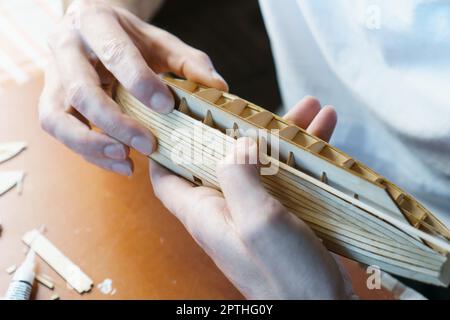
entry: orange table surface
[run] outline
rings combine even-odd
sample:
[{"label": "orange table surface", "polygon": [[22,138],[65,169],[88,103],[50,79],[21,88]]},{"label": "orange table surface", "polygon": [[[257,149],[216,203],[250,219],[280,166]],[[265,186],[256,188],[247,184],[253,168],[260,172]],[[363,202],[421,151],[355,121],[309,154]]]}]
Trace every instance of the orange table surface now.
[{"label": "orange table surface", "polygon": [[[34,285],[33,299],[48,299],[55,291],[64,299],[243,299],[240,294],[194,241],[179,222],[170,214],[154,196],[148,176],[147,159],[133,152],[136,173],[130,178],[107,172],[88,163],[48,135],[40,128],[37,118],[37,102],[43,82],[43,76],[37,73],[33,80],[24,85],[10,85],[1,93],[0,112],[0,142],[24,140],[28,143],[27,149],[16,157],[0,165],[0,170],[24,170],[26,175],[21,196],[14,189],[0,197],[0,216],[3,226],[3,231],[0,237],[0,295],[5,291],[11,278],[4,270],[12,264],[19,265],[24,257],[24,247],[21,238],[26,231],[45,225],[46,229],[45,235],[50,240],[98,284],[107,278],[111,279],[115,294],[105,295],[95,286],[90,293],[80,295],[66,286],[65,281],[42,261],[38,259],[38,270],[52,277],[56,286],[54,292],[41,285]],[[386,298],[390,296],[383,290],[368,291],[365,286],[365,273],[354,263],[346,260],[357,292],[361,298]]]}]

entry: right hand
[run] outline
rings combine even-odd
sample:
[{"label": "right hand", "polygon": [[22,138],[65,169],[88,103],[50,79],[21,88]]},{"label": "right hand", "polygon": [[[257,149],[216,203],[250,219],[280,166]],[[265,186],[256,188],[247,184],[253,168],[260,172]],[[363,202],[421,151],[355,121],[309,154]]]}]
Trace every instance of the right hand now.
[{"label": "right hand", "polygon": [[[157,112],[166,113],[170,112],[174,106],[173,96],[157,75],[162,72],[171,72],[196,82],[227,91],[227,85],[223,79],[215,70],[208,56],[204,53],[187,45],[176,37],[144,22],[126,10],[98,1],[85,1],[77,0],[71,4],[56,31],[49,39],[52,57],[45,74],[45,85],[39,102],[39,116],[42,127],[54,137],[90,162],[104,168],[125,175],[131,175],[134,166],[129,156],[129,146],[148,156],[156,147],[156,140],[151,133],[137,122],[121,112],[118,106],[103,90],[101,86],[110,83],[114,77],[141,102]],[[102,131],[91,130],[90,121]]]},{"label": "right hand", "polygon": [[[256,165],[242,160],[255,159],[258,152],[257,143],[248,138],[240,138],[235,143],[232,152],[218,165],[216,173],[222,192],[205,186],[194,186],[151,160],[150,172],[154,193],[171,212],[181,221],[192,236],[242,294],[249,299],[346,299],[352,296],[351,288],[344,279],[335,260],[309,227],[302,220],[297,218],[264,188]],[[328,107],[321,108],[317,99],[307,97],[298,103],[284,118],[326,141],[330,139],[336,124],[337,118],[334,108]]]}]

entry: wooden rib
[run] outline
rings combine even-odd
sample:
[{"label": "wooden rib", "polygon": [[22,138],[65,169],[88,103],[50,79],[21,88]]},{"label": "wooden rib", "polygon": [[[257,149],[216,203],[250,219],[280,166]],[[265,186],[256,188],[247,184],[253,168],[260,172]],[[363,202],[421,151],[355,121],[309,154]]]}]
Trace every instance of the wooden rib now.
[{"label": "wooden rib", "polygon": [[241,114],[245,107],[247,103],[244,100],[240,99],[235,99],[221,105],[221,107],[229,111],[234,114],[239,115]]},{"label": "wooden rib", "polygon": [[190,111],[185,98],[182,98],[179,105],[178,110],[183,113],[189,115]]},{"label": "wooden rib", "polygon": [[206,115],[203,120],[203,123],[211,127],[214,127],[214,124],[211,111],[209,109]]},{"label": "wooden rib", "polygon": [[356,161],[352,158],[348,158],[350,159],[346,159],[344,162],[343,161],[341,165],[345,168],[347,168],[347,169],[352,167],[355,162]]},{"label": "wooden rib", "polygon": [[319,153],[325,146],[326,145],[325,142],[321,141],[317,141],[307,147],[308,149],[309,150],[315,153]]},{"label": "wooden rib", "polygon": [[326,183],[324,184],[328,184],[328,179],[326,173],[327,172],[323,172],[321,178],[321,182]]},{"label": "wooden rib", "polygon": [[263,111],[255,114],[251,116],[246,118],[246,119],[252,123],[261,127],[264,128],[267,126],[274,117],[273,114],[267,111]]},{"label": "wooden rib", "polygon": [[209,89],[202,89],[202,90],[195,93],[194,96],[201,98],[209,102],[214,103],[222,96],[222,92],[216,89],[212,88],[207,88]]},{"label": "wooden rib", "polygon": [[183,89],[189,92],[194,92],[198,87],[199,86],[195,83],[187,80],[181,80],[170,77],[165,77],[164,80],[181,89]]},{"label": "wooden rib", "polygon": [[279,136],[280,136],[288,140],[292,140],[297,134],[299,132],[299,128],[294,126],[289,126],[284,128],[279,131]]},{"label": "wooden rib", "polygon": [[292,167],[295,167],[295,161],[294,154],[291,152],[290,152],[286,162],[286,164]]}]

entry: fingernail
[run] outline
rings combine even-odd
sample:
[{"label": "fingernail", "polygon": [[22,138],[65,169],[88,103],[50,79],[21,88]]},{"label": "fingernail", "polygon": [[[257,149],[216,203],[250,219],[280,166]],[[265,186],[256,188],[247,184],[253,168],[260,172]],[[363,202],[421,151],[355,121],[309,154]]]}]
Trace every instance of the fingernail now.
[{"label": "fingernail", "polygon": [[123,175],[130,176],[132,173],[131,169],[128,165],[121,163],[114,163],[112,166],[112,170],[118,173]]},{"label": "fingernail", "polygon": [[151,142],[149,138],[140,136],[135,136],[137,137],[132,138],[131,142],[131,146],[138,151],[146,155],[150,155],[152,152],[153,147]]},{"label": "fingernail", "polygon": [[173,98],[172,97],[168,97],[167,95],[160,92],[156,92],[151,96],[150,101],[150,107],[154,110],[161,113],[167,113],[172,111],[174,104]]},{"label": "fingernail", "polygon": [[111,144],[113,145],[109,145],[104,148],[104,152],[105,156],[109,157],[109,158],[117,160],[121,160],[126,158],[126,154],[123,146],[119,144]]}]

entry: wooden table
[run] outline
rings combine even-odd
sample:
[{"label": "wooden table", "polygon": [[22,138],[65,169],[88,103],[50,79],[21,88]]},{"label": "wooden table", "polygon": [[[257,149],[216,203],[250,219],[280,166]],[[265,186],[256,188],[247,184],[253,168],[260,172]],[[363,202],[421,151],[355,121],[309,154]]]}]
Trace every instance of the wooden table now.
[{"label": "wooden table", "polygon": [[[115,295],[104,295],[96,287],[88,294],[80,295],[66,287],[65,281],[61,278],[42,261],[38,262],[39,271],[49,275],[56,281],[55,291],[64,299],[242,299],[241,295],[215,266],[206,254],[200,249],[178,221],[168,212],[154,196],[150,185],[146,158],[137,154],[132,154],[135,161],[135,174],[130,178],[107,172],[89,164],[41,130],[37,118],[37,103],[43,81],[41,74],[37,74],[33,80],[22,86],[12,85],[2,91],[0,110],[0,142],[25,140],[29,147],[17,157],[0,165],[0,170],[26,170],[26,175],[22,196],[13,190],[0,197],[0,216],[4,230],[0,238],[0,295],[5,291],[11,278],[4,270],[12,264],[20,264],[24,257],[24,245],[20,239],[26,231],[45,225],[46,229],[45,235],[98,284],[107,278],[112,279]],[[388,297],[383,290],[367,291],[363,272],[351,262],[352,277],[356,280],[356,291],[363,298]],[[35,299],[48,299],[53,292],[39,284],[33,294]]]}]

